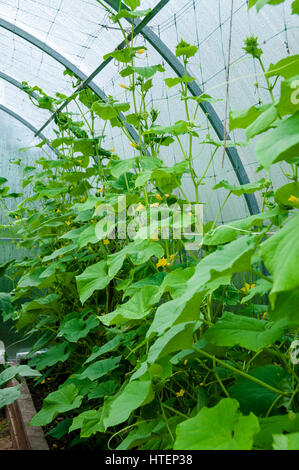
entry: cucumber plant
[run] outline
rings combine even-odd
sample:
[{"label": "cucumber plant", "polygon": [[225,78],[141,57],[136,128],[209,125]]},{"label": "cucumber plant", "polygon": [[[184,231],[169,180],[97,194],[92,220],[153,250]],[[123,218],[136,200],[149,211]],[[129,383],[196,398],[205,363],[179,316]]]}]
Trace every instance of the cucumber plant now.
[{"label": "cucumber plant", "polygon": [[[46,426],[61,414],[64,420],[51,430],[52,436],[72,435],[74,444],[92,439],[103,449],[232,449],[299,449],[299,426],[298,401],[299,381],[296,351],[298,327],[299,280],[297,273],[299,258],[299,185],[298,181],[299,123],[299,55],[288,56],[266,69],[258,40],[255,36],[245,39],[244,51],[260,66],[263,83],[255,84],[269,90],[269,101],[230,113],[230,130],[244,129],[247,145],[255,138],[255,156],[267,176],[247,185],[235,186],[226,181],[219,182],[212,190],[223,188],[227,191],[226,204],[230,197],[262,191],[261,213],[224,225],[218,223],[219,215],[202,227],[200,220],[201,189],[209,167],[195,170],[195,142],[207,142],[213,149],[210,165],[224,143],[200,136],[197,118],[200,102],[214,100],[210,95],[189,98],[187,84],[195,79],[187,74],[189,59],[195,60],[197,47],[182,40],[177,44],[176,55],[183,62],[185,73],[182,77],[164,79],[167,87],[177,87],[186,114],[180,120],[169,126],[159,125],[159,111],[146,100],[150,89],[155,86],[155,75],[165,71],[161,64],[140,66],[139,59],[147,50],[122,27],[123,18],[143,18],[149,11],[139,9],[140,0],[126,0],[129,10],[108,11],[112,20],[123,33],[125,48],[106,54],[118,63],[122,84],[131,97],[130,102],[120,102],[111,96],[104,103],[89,89],[79,89],[70,97],[66,111],[55,114],[56,138],[49,143],[56,155],[46,150],[46,140],[38,144],[44,153],[33,167],[24,167],[23,187],[32,191],[13,211],[7,211],[6,198],[10,196],[8,182],[1,180],[0,204],[21,247],[38,252],[8,265],[15,282],[7,318],[14,320],[17,329],[39,336],[28,357],[31,374],[34,368],[40,385],[49,377],[57,386],[45,399],[42,408],[32,420],[32,426]],[[133,158],[123,159],[112,149],[105,148],[105,133],[110,125],[118,128],[134,151]],[[24,89],[35,106],[55,112],[65,95],[48,96],[45,91],[24,82]],[[163,161],[163,148],[175,142],[181,150],[180,161],[169,168]],[[269,171],[277,163],[289,182],[274,191]],[[185,193],[182,178],[186,174],[190,175],[194,195],[190,200]],[[190,232],[188,237],[177,237],[178,220],[184,230],[200,226],[202,231]],[[251,0],[249,8],[283,2]],[[138,138],[133,140],[126,124],[134,125]],[[152,213],[159,213],[156,223],[148,222]],[[78,109],[76,117],[70,110],[70,103]],[[128,227],[132,228],[132,237],[123,234]],[[293,13],[298,14],[298,3],[294,0]],[[73,75],[74,87],[80,82]]]}]

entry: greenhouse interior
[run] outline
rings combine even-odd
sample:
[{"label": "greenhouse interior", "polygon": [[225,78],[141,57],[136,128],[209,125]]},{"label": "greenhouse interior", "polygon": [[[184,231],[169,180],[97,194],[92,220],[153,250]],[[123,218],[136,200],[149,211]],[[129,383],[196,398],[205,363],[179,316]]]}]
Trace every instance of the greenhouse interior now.
[{"label": "greenhouse interior", "polygon": [[299,0],[0,0],[0,450],[102,451],[123,463],[130,463],[130,451],[166,451],[181,464],[191,464],[194,450],[299,450]]}]

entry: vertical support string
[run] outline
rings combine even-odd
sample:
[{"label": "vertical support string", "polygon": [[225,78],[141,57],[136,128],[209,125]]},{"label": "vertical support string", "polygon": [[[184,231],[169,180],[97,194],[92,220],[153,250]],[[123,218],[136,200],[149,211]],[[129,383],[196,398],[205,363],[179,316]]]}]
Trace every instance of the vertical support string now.
[{"label": "vertical support string", "polygon": [[233,20],[234,0],[231,0],[231,9],[230,24],[229,43],[228,54],[227,75],[226,95],[225,110],[224,131],[224,143],[222,161],[222,168],[224,168],[224,162],[226,149],[227,135],[227,120],[228,108],[229,90],[230,70],[231,56],[232,34]]}]

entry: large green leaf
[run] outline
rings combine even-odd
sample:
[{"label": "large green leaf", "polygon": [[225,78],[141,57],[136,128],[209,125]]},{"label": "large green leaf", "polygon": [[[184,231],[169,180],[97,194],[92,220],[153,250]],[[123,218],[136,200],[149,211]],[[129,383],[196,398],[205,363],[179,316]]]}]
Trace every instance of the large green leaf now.
[{"label": "large green leaf", "polygon": [[274,308],[276,297],[279,292],[290,291],[299,288],[299,279],[297,273],[299,258],[299,239],[298,235],[299,227],[299,214],[295,214],[287,223],[284,227],[260,246],[259,253],[267,268],[273,276],[273,286],[270,295],[271,306]]},{"label": "large green leaf", "polygon": [[61,343],[58,343],[45,352],[36,356],[30,360],[29,365],[33,367],[37,367],[37,369],[42,370],[46,368],[54,365],[60,362],[65,362],[69,357],[72,352],[75,348],[75,346],[65,342]]},{"label": "large green leaf", "polygon": [[96,234],[96,226],[93,224],[88,225],[90,226],[85,227],[85,228],[80,235],[78,239],[78,242],[79,248],[83,248],[89,244],[93,244],[98,243],[99,239]]},{"label": "large green leaf", "polygon": [[270,130],[261,137],[256,144],[256,156],[258,161],[266,170],[270,169],[271,165],[282,160],[285,160],[291,163],[293,158],[298,157],[299,153],[299,111],[292,116],[284,120],[279,121],[274,129]]},{"label": "large green leaf", "polygon": [[130,169],[136,168],[136,158],[129,158],[131,159],[127,159],[114,162],[111,162],[111,173],[113,177],[118,179],[123,173],[127,173]]},{"label": "large green leaf", "polygon": [[192,45],[186,42],[183,39],[177,44],[176,49],[176,56],[179,57],[183,56],[187,58],[193,57],[196,53],[198,51],[198,47],[194,45]]},{"label": "large green leaf", "polygon": [[101,382],[97,385],[89,392],[88,396],[89,400],[102,398],[109,395],[113,394],[119,387],[118,383],[113,380],[107,380],[109,381]]},{"label": "large green leaf", "polygon": [[[270,390],[255,382],[243,377],[238,377],[235,383],[229,390],[230,395],[239,401],[241,409],[245,413],[251,411],[260,416],[264,416],[279,395],[274,391]],[[252,369],[248,374],[275,388],[283,391],[286,382],[289,378],[289,374],[281,367],[269,364],[265,366]]]},{"label": "large green leaf", "polygon": [[146,49],[145,47],[126,47],[128,48],[118,49],[120,50],[115,50],[104,55],[102,59],[106,60],[111,57],[118,61],[123,63],[127,63],[131,62],[133,57],[135,57],[138,51]]},{"label": "large green leaf", "polygon": [[[293,114],[299,110],[299,93],[298,89],[299,85],[299,75],[296,76],[287,81],[282,81],[281,86],[281,93],[279,102],[277,105],[277,109],[279,113],[280,117]],[[299,67],[299,60],[298,62],[298,69]]]},{"label": "large green leaf", "polygon": [[250,194],[255,192],[264,188],[266,180],[264,178],[256,182],[245,184],[241,186],[235,186],[231,185],[228,181],[224,180],[219,183],[212,188],[215,189],[224,188],[228,190],[233,194],[237,196],[240,196],[244,194]]},{"label": "large green leaf", "polygon": [[225,312],[215,325],[206,332],[204,338],[209,342],[221,346],[226,346],[230,347],[238,345],[247,349],[254,351],[258,351],[273,344],[282,337],[287,326],[285,321],[279,322],[274,324],[266,321]]},{"label": "large green leaf", "polygon": [[130,9],[134,11],[136,8],[140,6],[140,1],[142,0],[124,0],[124,3],[128,6],[129,6]]},{"label": "large green leaf", "polygon": [[36,426],[44,426],[51,422],[55,417],[61,413],[65,413],[71,410],[78,408],[81,404],[82,400],[82,396],[78,396],[78,391],[75,385],[71,384],[60,388],[56,391],[49,394],[44,400],[42,409],[34,416],[29,425]]},{"label": "large green leaf", "polygon": [[102,355],[106,354],[107,352],[111,352],[115,350],[119,345],[121,341],[121,337],[122,336],[118,335],[112,339],[101,346],[94,346],[92,353],[85,362],[87,364],[93,361]]},{"label": "large green leaf", "polygon": [[188,164],[186,161],[174,164],[172,167],[166,168],[159,168],[152,171],[151,175],[151,179],[154,180],[155,184],[165,192],[171,192],[180,185],[182,176],[186,171]]},{"label": "large green leaf", "polygon": [[272,106],[270,105],[264,105],[262,106],[254,106],[250,108],[236,111],[231,111],[229,117],[230,117],[229,124],[229,130],[231,131],[235,129],[239,129],[240,128],[245,129],[255,122],[258,117],[264,112]]},{"label": "large green leaf", "polygon": [[150,11],[150,9],[146,10],[131,11],[122,9],[124,10],[120,10],[117,14],[111,17],[114,23],[118,22],[120,19],[125,18],[130,18],[134,19],[137,18],[141,18],[147,15]]},{"label": "large green leaf", "polygon": [[269,78],[274,76],[279,75],[286,79],[286,80],[290,79],[298,74],[299,62],[299,55],[291,55],[281,60],[275,64],[270,64],[269,68],[267,72],[267,75]]},{"label": "large green leaf", "polygon": [[129,66],[120,72],[120,76],[124,77],[128,76],[134,73],[134,72],[139,75],[146,79],[148,79],[152,77],[156,72],[165,72],[165,70],[162,66],[162,65],[158,64],[158,65],[143,67]]},{"label": "large green leaf", "polygon": [[180,77],[168,78],[164,79],[165,82],[168,88],[171,88],[179,84],[181,84],[190,83],[194,81],[194,77],[190,77],[186,76],[188,77]]},{"label": "large green leaf", "polygon": [[[291,208],[299,208],[299,184],[298,182],[294,182],[282,186],[276,191],[275,196],[275,201],[279,204],[284,207]],[[295,201],[297,197],[298,201]]]},{"label": "large green leaf", "polygon": [[76,378],[78,378],[81,380],[87,378],[92,381],[97,380],[118,367],[121,359],[121,355],[116,357],[112,357],[108,359],[104,359],[96,362],[85,368],[83,372],[76,374]]},{"label": "large green leaf", "polygon": [[261,429],[259,433],[255,436],[254,443],[255,447],[259,449],[268,450],[272,449],[273,440],[273,436],[279,434],[293,433],[299,431],[299,414],[295,414],[291,412],[290,414],[280,415],[271,416],[266,418],[261,418],[259,419]]},{"label": "large green leaf", "polygon": [[275,306],[272,310],[269,305],[268,314],[269,318],[274,321],[279,321],[282,319],[286,319],[294,328],[298,328],[299,324],[298,306],[299,302],[299,289],[294,289],[283,292],[279,292],[275,298]]},{"label": "large green leaf", "polygon": [[105,120],[109,120],[114,118],[117,117],[120,112],[124,112],[129,110],[130,108],[130,104],[128,103],[114,103],[114,104],[99,102],[97,102],[92,105],[92,111],[96,114],[102,119]]},{"label": "large green leaf", "polygon": [[279,208],[275,208],[266,212],[264,212],[239,220],[231,222],[228,224],[220,225],[214,229],[210,231],[204,236],[203,243],[205,245],[212,246],[225,244],[234,240],[240,235],[246,233],[252,227],[256,226],[260,226],[266,220],[270,220],[275,217],[280,213]]},{"label": "large green leaf", "polygon": [[195,325],[195,322],[181,323],[170,328],[163,336],[159,337],[156,341],[151,347],[148,354],[147,360],[149,363],[153,363],[157,361],[163,357],[177,351],[187,349],[192,347],[193,341],[193,333]]},{"label": "large green leaf", "polygon": [[103,290],[109,283],[111,279],[108,275],[107,270],[107,264],[105,260],[100,261],[100,262],[86,268],[84,272],[80,275],[76,277],[78,290],[81,301],[83,305],[92,295],[96,290]]},{"label": "large green leaf", "polygon": [[11,404],[20,397],[21,391],[20,393],[20,389],[21,385],[16,385],[18,386],[3,388],[5,389],[0,389],[0,409]]},{"label": "large green leaf", "polygon": [[145,131],[143,135],[162,135],[166,134],[175,135],[182,135],[192,131],[192,127],[190,123],[180,120],[182,121],[177,121],[174,125],[164,126],[156,125],[151,127],[150,129]]},{"label": "large green leaf", "polygon": [[108,257],[109,272],[109,276],[112,278],[117,274],[122,267],[126,257],[129,257],[134,265],[140,265],[149,261],[152,256],[159,258],[163,256],[164,252],[163,248],[160,244],[155,242],[151,240],[137,240],[130,243],[118,252]]},{"label": "large green leaf", "polygon": [[286,435],[282,434],[273,436],[273,449],[276,450],[299,450],[299,432],[295,433],[293,433]]},{"label": "large green leaf", "polygon": [[200,261],[196,267],[194,275],[185,283],[185,288],[180,297],[165,303],[158,308],[152,324],[147,334],[148,337],[153,333],[162,333],[173,325],[198,320],[200,315],[200,305],[205,296],[223,284],[229,284],[232,274],[245,271],[250,269],[251,265],[250,261],[255,249],[255,238],[250,236],[245,236],[223,247],[218,248],[215,252],[207,256]]},{"label": "large green leaf", "polygon": [[159,419],[149,420],[150,421],[137,423],[134,428],[121,443],[116,450],[127,450],[134,447],[140,446],[141,443],[149,440],[154,434],[158,434],[165,426],[162,420]]},{"label": "large green leaf", "polygon": [[90,315],[86,320],[79,318],[71,318],[67,321],[63,321],[59,329],[58,337],[62,336],[66,338],[67,341],[75,343],[80,339],[86,337],[88,333],[99,325],[99,322],[96,315]]},{"label": "large green leaf", "polygon": [[103,422],[106,429],[111,426],[115,426],[127,420],[132,412],[133,411],[147,403],[151,402],[154,397],[152,386],[150,381],[143,381],[135,381],[128,383],[122,391],[110,404],[108,413]]},{"label": "large green leaf", "polygon": [[153,303],[153,298],[157,292],[157,288],[152,286],[147,289],[139,291],[127,302],[123,304],[118,305],[114,311],[110,313],[100,317],[100,320],[105,326],[118,325],[124,322],[140,320],[144,318],[149,314],[151,307]]},{"label": "large green leaf", "polygon": [[24,307],[26,311],[42,310],[45,309],[47,310],[53,308],[53,306],[57,301],[59,299],[59,295],[55,294],[49,294],[49,295],[35,299],[25,305]]},{"label": "large green leaf", "polygon": [[241,303],[242,304],[246,303],[250,300],[257,295],[262,296],[266,294],[270,291],[272,287],[272,283],[271,279],[267,280],[268,279],[261,278],[256,281],[254,287],[253,287],[248,291],[246,296],[242,298]]},{"label": "large green leaf", "polygon": [[259,11],[263,6],[268,5],[276,5],[280,4],[286,0],[249,0],[249,8],[250,8],[255,5],[256,5],[257,11]]},{"label": "large green leaf", "polygon": [[0,374],[0,387],[18,375],[22,376],[23,377],[37,377],[41,375],[38,371],[34,370],[27,365],[18,365],[14,366],[11,366],[7,368],[2,372]]},{"label": "large green leaf", "polygon": [[258,420],[254,414],[250,412],[249,416],[243,416],[238,410],[238,401],[229,398],[221,400],[214,408],[202,408],[196,416],[185,421],[177,426],[176,440],[174,446],[174,450],[249,450],[252,448],[254,435],[259,431],[259,425]]},{"label": "large green leaf", "polygon": [[68,245],[56,250],[52,253],[49,255],[44,257],[42,261],[45,262],[46,262],[50,261],[54,259],[62,256],[69,253],[74,252],[77,250],[77,246],[75,243],[71,243],[73,244]]},{"label": "large green leaf", "polygon": [[272,105],[260,115],[258,117],[246,130],[246,135],[247,139],[250,139],[266,131],[276,119],[277,117],[277,109],[275,105]]}]

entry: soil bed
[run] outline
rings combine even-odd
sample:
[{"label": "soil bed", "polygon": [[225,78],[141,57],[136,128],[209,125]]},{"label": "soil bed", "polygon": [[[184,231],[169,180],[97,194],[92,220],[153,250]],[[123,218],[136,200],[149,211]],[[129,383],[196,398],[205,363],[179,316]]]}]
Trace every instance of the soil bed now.
[{"label": "soil bed", "polygon": [[0,451],[5,450],[13,450],[12,442],[10,434],[8,422],[6,418],[3,410],[0,410]]},{"label": "soil bed", "polygon": [[[91,450],[95,449],[100,450],[98,446],[95,438],[88,439],[84,440],[80,439],[80,435],[79,432],[73,432],[70,434],[67,433],[63,436],[57,439],[49,434],[55,427],[67,420],[69,420],[69,424],[71,424],[71,419],[77,415],[77,413],[72,414],[68,412],[67,416],[59,416],[49,424],[43,427],[45,438],[49,446],[50,450]],[[33,402],[37,411],[38,412],[42,407],[43,401],[49,393],[56,391],[60,383],[57,382],[57,379],[54,381],[48,379],[37,385],[34,379],[27,379],[26,381],[32,397]],[[64,383],[64,382],[68,376],[60,376],[59,382]]]}]

